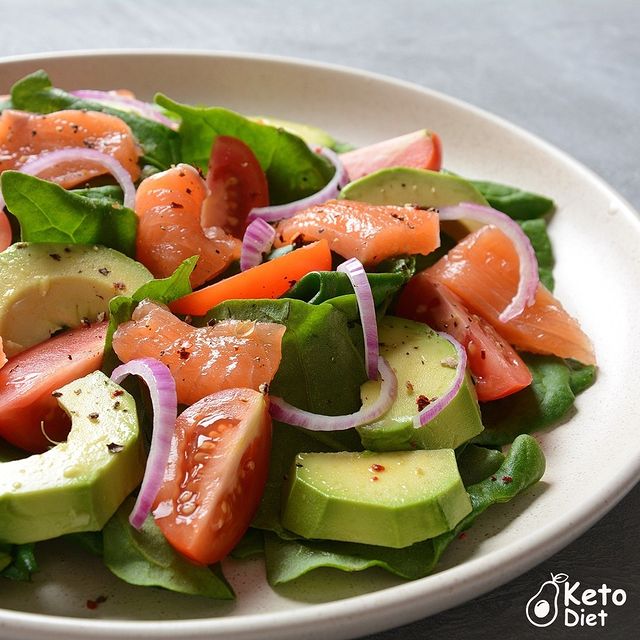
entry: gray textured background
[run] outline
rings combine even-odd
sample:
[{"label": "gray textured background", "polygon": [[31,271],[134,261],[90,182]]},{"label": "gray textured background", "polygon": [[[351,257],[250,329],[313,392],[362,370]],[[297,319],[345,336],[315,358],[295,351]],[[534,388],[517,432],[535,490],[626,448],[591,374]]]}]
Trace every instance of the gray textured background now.
[{"label": "gray textured background", "polygon": [[[499,0],[491,1],[453,0],[322,1],[300,0],[296,2],[254,0],[233,2],[195,0],[178,3],[155,0],[0,0],[0,56],[68,49],[177,47],[280,54],[336,63],[392,75],[456,96],[504,117],[557,145],[598,173],[639,209],[640,203],[640,0]],[[578,540],[546,562],[503,587],[465,605],[402,628],[371,636],[367,640],[418,639],[429,637],[476,638],[502,637],[535,638],[635,638],[639,636],[640,554],[637,540],[640,526],[640,487],[636,487],[611,513]],[[606,629],[566,629],[557,623],[547,630],[533,628],[524,618],[524,605],[549,573],[562,571],[595,587],[603,582],[626,589],[630,599],[623,608],[610,608]]]}]

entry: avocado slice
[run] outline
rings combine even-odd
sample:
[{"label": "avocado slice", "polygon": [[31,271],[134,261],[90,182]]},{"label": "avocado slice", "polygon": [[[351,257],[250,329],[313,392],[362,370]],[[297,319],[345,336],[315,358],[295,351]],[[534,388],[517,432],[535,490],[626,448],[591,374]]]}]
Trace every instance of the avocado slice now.
[{"label": "avocado slice", "polygon": [[[387,360],[396,373],[398,382],[398,395],[391,408],[375,422],[357,428],[364,448],[379,451],[387,451],[409,449],[427,449],[456,448],[480,433],[483,429],[477,398],[468,372],[461,388],[450,404],[428,423],[417,429],[413,427],[413,417],[419,412],[418,403],[422,403],[421,396],[429,400],[444,394],[452,383],[455,373],[450,360],[456,355],[454,347],[425,324],[386,315],[379,323],[380,354]],[[361,386],[361,397],[365,407],[373,403],[379,394],[380,382],[368,381]]]},{"label": "avocado slice", "polygon": [[329,134],[325,131],[317,127],[311,125],[280,119],[269,117],[257,116],[249,119],[255,122],[283,129],[301,138],[310,146],[314,146],[327,147],[331,149],[339,148],[339,143]]},{"label": "avocado slice", "polygon": [[60,404],[73,420],[67,441],[57,445],[45,453],[0,464],[0,542],[19,544],[43,540],[74,532],[100,530],[127,496],[140,484],[144,469],[144,453],[139,432],[135,401],[131,396],[101,372],[97,371],[54,392]]},{"label": "avocado slice", "polygon": [[0,334],[3,338],[5,354],[10,358],[29,347],[44,341],[61,329],[79,326],[84,322],[92,322],[108,311],[109,300],[118,294],[129,294],[154,277],[143,265],[112,249],[104,247],[68,244],[38,244],[21,242],[13,245],[0,254],[0,280],[4,285],[0,293]]},{"label": "avocado slice", "polygon": [[455,175],[415,168],[396,167],[382,169],[350,183],[341,190],[340,198],[380,205],[401,205],[410,204],[422,207],[440,207],[454,205],[464,201],[488,206],[486,199],[471,183]]},{"label": "avocado slice", "polygon": [[453,450],[430,451],[308,453],[298,453],[289,476],[282,524],[288,529],[304,537],[346,541],[397,548],[402,548],[453,529],[471,510],[471,503],[460,478]]}]

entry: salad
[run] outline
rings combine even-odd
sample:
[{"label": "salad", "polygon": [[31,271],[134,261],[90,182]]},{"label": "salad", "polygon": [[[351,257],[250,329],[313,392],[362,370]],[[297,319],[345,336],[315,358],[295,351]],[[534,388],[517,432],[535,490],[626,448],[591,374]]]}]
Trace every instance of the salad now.
[{"label": "salad", "polygon": [[221,107],[185,105],[159,94],[153,104],[138,101],[129,91],[61,90],[41,70],[18,81],[0,103],[0,471],[0,576],[27,581],[37,569],[38,541],[60,537],[95,554],[116,576],[130,583],[221,599],[234,598],[220,561],[263,555],[270,585],[284,584],[322,566],[354,572],[377,566],[408,580],[431,574],[445,550],[491,505],[510,500],[543,477],[545,457],[532,433],[562,421],[572,409],[575,396],[594,383],[596,359],[591,342],[553,294],[553,253],[545,226],[554,206],[549,198],[497,183],[467,179],[442,167],[443,145],[436,133],[424,129],[355,150],[313,126],[238,114]]}]

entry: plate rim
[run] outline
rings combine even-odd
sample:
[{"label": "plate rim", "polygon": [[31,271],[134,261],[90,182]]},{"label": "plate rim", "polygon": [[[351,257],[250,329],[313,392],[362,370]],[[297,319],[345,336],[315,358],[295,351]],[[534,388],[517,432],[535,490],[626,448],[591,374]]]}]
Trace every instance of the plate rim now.
[{"label": "plate rim", "polygon": [[[545,560],[577,538],[615,506],[640,480],[640,458],[631,461],[574,512],[579,522],[567,522],[566,518],[547,524],[527,538],[527,555],[522,554],[521,544],[517,541],[479,558],[474,558],[439,573],[378,591],[292,610],[239,616],[215,617],[184,620],[140,621],[79,618],[0,609],[0,632],[9,631],[16,637],[29,637],[33,633],[46,633],[49,637],[82,638],[89,632],[99,638],[109,638],[127,632],[144,637],[171,638],[178,632],[185,638],[216,637],[231,633],[243,638],[292,637],[304,626],[309,637],[325,636],[329,623],[340,636],[376,632],[425,617],[424,610],[420,610],[423,582],[427,579],[440,593],[431,604],[428,615],[456,606],[509,581]],[[231,58],[247,62],[258,60],[289,66],[311,68],[359,77],[421,93],[469,112],[504,128],[558,158],[609,197],[616,199],[622,213],[640,234],[640,215],[626,198],[591,169],[568,153],[509,120],[461,99],[416,83],[360,68],[290,56],[208,49],[126,48],[67,50],[0,57],[0,71],[12,64],[81,57],[138,57],[176,56],[215,59]],[[353,620],[354,614],[369,616],[366,626]],[[503,571],[495,572],[496,556],[500,559]],[[319,629],[306,626],[322,622]]]}]

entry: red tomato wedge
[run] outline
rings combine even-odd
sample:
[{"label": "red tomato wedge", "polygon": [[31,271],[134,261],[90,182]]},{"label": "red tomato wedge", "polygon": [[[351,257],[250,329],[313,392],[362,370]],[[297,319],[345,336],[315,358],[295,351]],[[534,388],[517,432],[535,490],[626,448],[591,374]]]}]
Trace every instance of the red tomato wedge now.
[{"label": "red tomato wedge", "polygon": [[444,284],[461,298],[467,308],[482,317],[495,327],[499,334],[520,350],[574,359],[585,364],[595,364],[595,356],[591,342],[581,329],[578,321],[568,314],[557,299],[543,285],[539,283],[533,306],[526,307],[522,314],[505,323],[499,321],[498,317],[513,297],[517,289],[519,278],[519,260],[512,242],[499,230],[491,226],[485,226],[467,236],[434,265],[427,270],[431,279]]},{"label": "red tomato wedge", "polygon": [[3,251],[11,245],[12,241],[12,232],[9,220],[5,213],[0,209],[0,252]]},{"label": "red tomato wedge", "polygon": [[461,300],[445,286],[431,280],[427,272],[421,272],[412,278],[405,287],[397,303],[396,314],[402,317],[425,323],[436,330],[448,333],[465,347],[479,401],[489,401],[504,397],[521,390],[532,382],[532,376],[526,365],[512,347],[496,331],[492,326],[480,317],[468,311]]},{"label": "red tomato wedge", "polygon": [[340,156],[349,176],[352,181],[381,169],[393,167],[408,167],[440,171],[442,162],[442,148],[440,139],[436,133],[424,129],[344,153]]},{"label": "red tomato wedge", "polygon": [[212,146],[206,182],[210,193],[203,203],[201,222],[203,228],[221,227],[229,234],[241,239],[247,226],[247,216],[254,207],[269,206],[269,190],[266,176],[252,150],[241,140],[228,136],[217,136]]},{"label": "red tomato wedge", "polygon": [[325,203],[307,208],[280,222],[277,227],[276,246],[283,246],[298,240],[305,242],[324,239],[328,241],[331,250],[345,258],[357,258],[367,266],[373,266],[386,259],[397,255],[416,254],[428,255],[440,245],[439,213],[434,209],[427,210],[409,206],[377,205],[357,201],[341,200],[330,200]]},{"label": "red tomato wedge", "polygon": [[2,368],[6,363],[8,361],[5,353],[3,347],[3,341],[1,337],[0,338],[0,368]]},{"label": "red tomato wedge", "polygon": [[203,565],[217,563],[230,552],[247,530],[262,497],[267,478],[271,439],[271,419],[269,415],[267,398],[259,392],[247,389],[229,389],[206,397],[184,411],[177,419],[164,481],[156,499],[153,512],[157,524],[173,547],[192,561]]},{"label": "red tomato wedge", "polygon": [[32,347],[10,359],[0,371],[0,436],[12,444],[27,451],[40,454],[52,445],[43,434],[41,425],[44,421],[44,430],[49,438],[57,442],[66,439],[71,422],[52,395],[55,390],[96,370],[101,366],[107,323],[103,322],[87,327],[75,328]]},{"label": "red tomato wedge", "polygon": [[219,303],[231,299],[276,298],[282,295],[306,274],[315,271],[331,270],[331,253],[327,242],[323,240],[296,250],[187,295],[173,302],[170,306],[175,313],[194,315],[203,315]]}]

